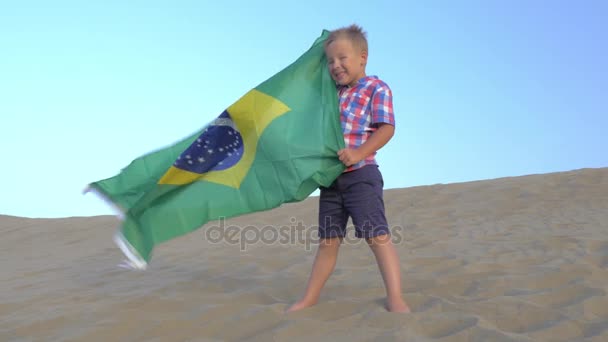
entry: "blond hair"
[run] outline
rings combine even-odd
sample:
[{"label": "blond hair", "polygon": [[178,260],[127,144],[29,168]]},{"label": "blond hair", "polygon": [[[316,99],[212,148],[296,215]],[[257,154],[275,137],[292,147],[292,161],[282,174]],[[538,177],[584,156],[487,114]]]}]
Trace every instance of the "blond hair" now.
[{"label": "blond hair", "polygon": [[351,26],[344,27],[331,31],[329,36],[324,44],[325,49],[333,42],[339,39],[344,38],[350,40],[354,46],[367,53],[368,53],[367,33],[359,26],[353,23]]}]

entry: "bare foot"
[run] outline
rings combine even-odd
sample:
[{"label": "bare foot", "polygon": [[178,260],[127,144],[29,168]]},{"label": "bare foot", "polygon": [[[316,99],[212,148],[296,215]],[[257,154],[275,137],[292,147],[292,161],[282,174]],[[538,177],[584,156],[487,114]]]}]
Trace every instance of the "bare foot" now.
[{"label": "bare foot", "polygon": [[301,299],[289,307],[285,312],[286,313],[294,312],[312,306],[316,304],[316,301],[312,301],[303,299]]},{"label": "bare foot", "polygon": [[400,299],[388,300],[387,301],[387,309],[389,312],[398,313],[410,313],[411,311],[410,309],[403,299],[399,298]]}]

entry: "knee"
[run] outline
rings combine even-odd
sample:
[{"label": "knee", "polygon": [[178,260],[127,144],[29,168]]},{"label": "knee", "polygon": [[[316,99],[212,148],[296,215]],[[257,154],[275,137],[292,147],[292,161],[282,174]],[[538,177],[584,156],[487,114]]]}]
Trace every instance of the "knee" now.
[{"label": "knee", "polygon": [[324,238],[320,239],[319,244],[319,248],[324,249],[333,249],[339,247],[342,242],[342,237],[332,237],[328,238]]},{"label": "knee", "polygon": [[366,239],[368,243],[369,244],[373,246],[374,245],[383,245],[390,244],[391,242],[391,235],[388,233],[384,233],[386,234],[383,234],[372,237]]}]

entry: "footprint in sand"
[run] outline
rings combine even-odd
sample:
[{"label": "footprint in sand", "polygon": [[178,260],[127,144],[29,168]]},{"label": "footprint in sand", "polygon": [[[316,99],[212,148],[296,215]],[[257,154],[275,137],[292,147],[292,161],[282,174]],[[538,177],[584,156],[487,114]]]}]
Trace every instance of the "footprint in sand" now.
[{"label": "footprint in sand", "polygon": [[595,297],[586,299],[582,304],[583,308],[583,312],[584,316],[590,319],[600,319],[605,321],[608,329],[608,295],[600,298]]},{"label": "footprint in sand", "polygon": [[500,297],[489,301],[473,303],[469,306],[471,312],[484,318],[484,321],[495,325],[497,329],[505,332],[521,334],[533,332],[539,330],[545,329],[562,321],[565,317],[555,310],[542,308],[534,304],[523,301],[521,299],[510,297]]},{"label": "footprint in sand", "polygon": [[414,319],[409,322],[410,327],[419,334],[433,338],[441,338],[456,334],[462,331],[475,327],[478,323],[478,318],[473,316],[467,316],[462,313],[451,313],[449,314],[442,313],[438,314],[433,314]]},{"label": "footprint in sand", "polygon": [[604,290],[590,287],[580,284],[557,289],[546,293],[523,296],[527,302],[529,301],[543,307],[553,308],[555,309],[577,304],[591,297],[598,296],[603,296],[606,294]]}]

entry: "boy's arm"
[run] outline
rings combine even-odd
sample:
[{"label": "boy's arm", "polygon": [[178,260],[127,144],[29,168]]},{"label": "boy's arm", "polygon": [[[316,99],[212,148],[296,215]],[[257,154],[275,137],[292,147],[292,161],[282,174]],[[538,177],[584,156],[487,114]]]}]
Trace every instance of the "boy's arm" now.
[{"label": "boy's arm", "polygon": [[376,131],[374,131],[364,143],[356,149],[350,149],[348,148],[338,151],[339,158],[347,167],[355,164],[364,159],[384,146],[393,136],[395,128],[393,125],[384,123],[379,123]]}]

